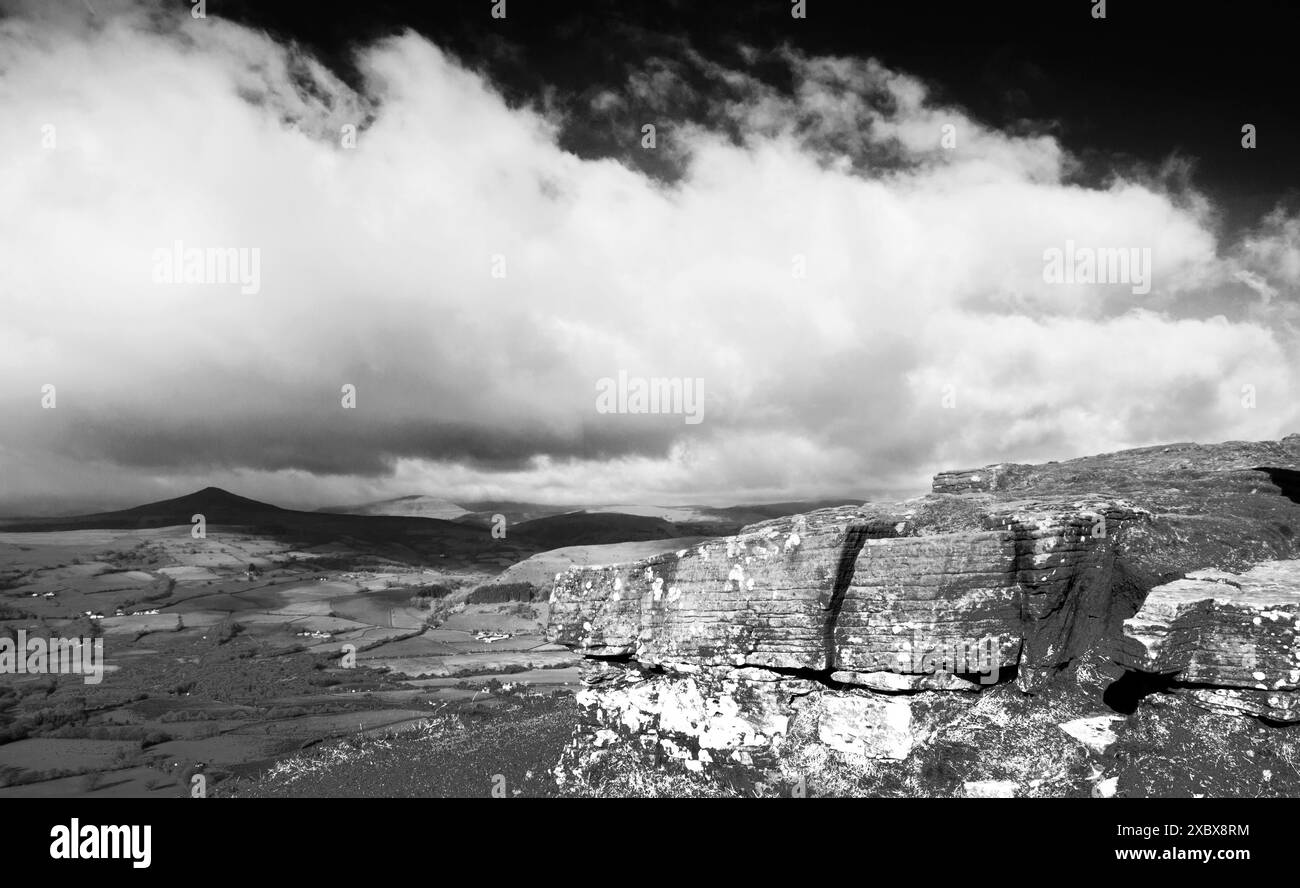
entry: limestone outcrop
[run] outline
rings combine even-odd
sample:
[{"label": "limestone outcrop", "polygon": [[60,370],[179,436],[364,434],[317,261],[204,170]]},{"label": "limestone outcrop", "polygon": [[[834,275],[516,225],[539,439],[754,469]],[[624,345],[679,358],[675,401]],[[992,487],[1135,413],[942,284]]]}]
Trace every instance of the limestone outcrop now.
[{"label": "limestone outcrop", "polygon": [[555,577],[547,638],[585,655],[584,721],[560,770],[582,771],[588,752],[624,743],[697,771],[727,763],[749,768],[779,758],[796,744],[815,744],[851,756],[900,761],[956,711],[995,687],[1017,694],[1086,694],[1136,673],[1153,676],[1204,707],[1283,722],[1300,720],[1297,702],[1300,552],[1300,435],[1275,442],[1153,447],[1041,465],[1004,464],[936,475],[931,494],[903,502],[828,509],[751,525],[737,534],[634,563],[572,569]]},{"label": "limestone outcrop", "polygon": [[1128,668],[1144,672],[1170,675],[1196,699],[1208,707],[1263,717],[1280,722],[1300,722],[1300,594],[1300,560],[1261,563],[1238,575],[1216,570],[1191,572],[1187,577],[1152,589],[1140,611],[1126,622],[1120,657]]}]

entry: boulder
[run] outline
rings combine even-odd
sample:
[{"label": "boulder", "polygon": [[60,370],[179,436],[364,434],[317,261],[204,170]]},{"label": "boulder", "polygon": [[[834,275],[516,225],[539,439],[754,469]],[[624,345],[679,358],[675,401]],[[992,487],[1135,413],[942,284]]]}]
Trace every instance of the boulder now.
[{"label": "boulder", "polygon": [[826,694],[820,698],[821,709],[817,722],[818,737],[823,743],[839,751],[872,758],[903,759],[910,753],[915,739],[912,732],[912,715],[910,703],[906,698],[865,694],[839,695]]},{"label": "boulder", "polygon": [[1127,668],[1143,672],[1170,675],[1178,685],[1190,685],[1192,697],[1211,707],[1289,722],[1300,721],[1300,583],[1300,561],[1263,562],[1238,575],[1218,570],[1195,571],[1178,580],[1152,588],[1139,613],[1125,621],[1119,659]]},{"label": "boulder", "polygon": [[1122,716],[1102,715],[1077,719],[1057,725],[1061,730],[1077,740],[1085,747],[1095,753],[1104,753],[1117,739],[1115,732],[1116,724],[1123,721]]}]

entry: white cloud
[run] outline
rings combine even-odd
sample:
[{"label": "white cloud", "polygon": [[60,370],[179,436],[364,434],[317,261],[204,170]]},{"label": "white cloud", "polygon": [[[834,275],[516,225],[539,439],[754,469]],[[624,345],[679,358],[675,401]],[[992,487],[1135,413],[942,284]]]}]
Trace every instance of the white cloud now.
[{"label": "white cloud", "polygon": [[[1300,266],[1296,220],[1277,215],[1238,245],[1220,241],[1206,196],[1176,192],[1121,170],[1105,188],[1073,182],[1074,162],[1053,137],[997,133],[956,109],[932,105],[923,83],[873,62],[783,55],[797,78],[791,97],[701,60],[717,125],[681,123],[661,128],[662,149],[683,165],[673,184],[658,182],[615,159],[583,160],[561,149],[556,115],[508,106],[491,84],[412,32],[359,50],[364,83],[357,94],[301,53],[219,18],[116,10],[93,29],[78,20],[0,23],[0,207],[0,293],[6,322],[0,329],[0,448],[23,472],[0,475],[0,505],[84,494],[133,500],[141,489],[175,492],[222,481],[250,495],[303,503],[410,493],[567,499],[741,500],[916,486],[938,468],[1008,459],[1056,458],[1166,440],[1274,437],[1299,428],[1294,314]],[[706,422],[596,414],[595,381],[623,369],[633,375],[705,378]],[[151,284],[151,251],[174,242],[261,249],[262,292],[246,297],[234,287]],[[1042,251],[1065,243],[1152,248],[1154,289],[1044,284]],[[698,90],[667,66],[628,90],[648,102],[660,91]],[[345,381],[359,386],[359,410],[342,411],[338,391]],[[40,385],[59,385],[58,409],[40,410]],[[338,144],[344,123],[363,124],[354,150]],[[1241,383],[1257,385],[1258,408],[1240,408]],[[957,385],[957,408],[941,408],[942,385]],[[942,125],[956,126],[957,148],[939,147]],[[506,256],[507,278],[490,277],[493,254]],[[794,255],[806,257],[807,278],[791,277]],[[42,147],[44,125],[55,126],[57,148]],[[620,102],[601,93],[597,110]]]}]

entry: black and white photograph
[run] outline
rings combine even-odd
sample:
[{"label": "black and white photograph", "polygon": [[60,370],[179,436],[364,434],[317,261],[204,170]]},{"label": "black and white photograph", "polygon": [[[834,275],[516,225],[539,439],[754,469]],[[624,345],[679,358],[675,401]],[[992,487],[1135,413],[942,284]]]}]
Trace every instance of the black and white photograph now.
[{"label": "black and white photograph", "polygon": [[[148,869],[147,838],[103,830],[217,810],[215,824],[274,816],[265,799],[392,799],[844,798],[896,805],[959,799],[1078,799],[1067,811],[1108,809],[1092,841],[1106,858],[1179,844],[1177,861],[1250,859],[1249,820],[1196,814],[1196,801],[1300,797],[1300,174],[1293,11],[1289,4],[1090,0],[858,3],[823,0],[301,0],[0,0],[0,798],[52,805],[61,821],[32,853],[56,863],[120,856]],[[1181,817],[1117,814],[1102,799],[1179,800]],[[996,813],[1000,831],[1028,818],[1021,807]]]}]

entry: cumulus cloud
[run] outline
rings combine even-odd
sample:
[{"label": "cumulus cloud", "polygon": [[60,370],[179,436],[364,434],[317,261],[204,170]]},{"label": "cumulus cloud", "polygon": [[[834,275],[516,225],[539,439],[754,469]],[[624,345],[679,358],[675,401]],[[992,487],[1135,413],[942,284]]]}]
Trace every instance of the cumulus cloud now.
[{"label": "cumulus cloud", "polygon": [[[488,79],[413,32],[356,48],[360,82],[349,86],[297,47],[212,15],[99,0],[94,15],[24,6],[0,21],[0,246],[0,413],[0,459],[0,506],[76,497],[126,502],[217,483],[271,500],[304,505],[419,492],[466,498],[696,502],[918,490],[939,467],[1068,456],[1171,440],[1275,437],[1298,428],[1296,317],[1300,223],[1278,212],[1238,238],[1220,232],[1212,198],[1134,170],[1116,169],[1104,183],[1081,183],[1071,154],[1050,134],[1000,132],[932,99],[924,83],[869,59],[809,58],[790,48],[756,61],[784,66],[794,87],[783,89],[685,50],[582,102],[512,107]],[[599,414],[596,382],[618,374],[705,379],[704,422],[686,425],[680,416]],[[1043,250],[1066,244],[1151,249],[1153,286],[1143,296],[1120,284],[1046,284]],[[259,250],[261,290],[243,294],[237,285],[154,283],[154,251],[184,245]],[[560,147],[566,134],[613,121],[626,132],[622,151],[586,160]],[[672,176],[653,176],[628,158],[649,150],[671,162]],[[41,409],[41,385],[57,385],[57,409]],[[357,386],[357,410],[340,407],[342,385]],[[657,146],[643,149],[641,123],[657,124]],[[1254,410],[1241,406],[1245,385],[1257,391]],[[354,148],[342,144],[346,126],[358,127]]]}]

